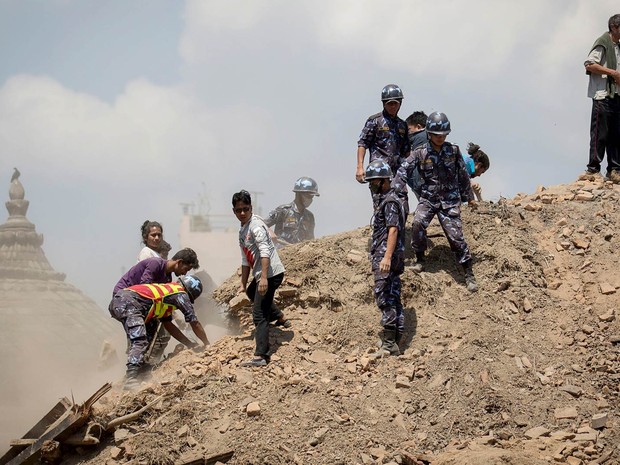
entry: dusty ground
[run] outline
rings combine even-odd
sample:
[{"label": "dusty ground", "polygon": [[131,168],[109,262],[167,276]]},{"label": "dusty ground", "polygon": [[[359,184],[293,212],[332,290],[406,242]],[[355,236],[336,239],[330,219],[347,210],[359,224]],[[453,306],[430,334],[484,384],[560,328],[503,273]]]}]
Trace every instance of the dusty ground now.
[{"label": "dusty ground", "polygon": [[[151,383],[134,393],[114,391],[97,404],[96,418],[103,423],[137,409],[161,395],[163,399],[137,421],[126,424],[94,450],[84,449],[68,457],[68,463],[189,463],[189,454],[235,451],[228,464],[496,464],[529,465],[554,463],[585,464],[620,464],[620,326],[618,322],[620,219],[620,186],[581,182],[482,206],[477,212],[464,207],[465,234],[476,260],[474,268],[481,289],[469,295],[438,224],[429,228],[431,244],[428,270],[418,275],[407,268],[402,278],[408,330],[402,356],[373,360],[367,355],[375,349],[380,315],[373,302],[372,283],[366,252],[369,227],[286,248],[281,254],[288,273],[277,300],[293,323],[291,330],[272,329],[272,340],[276,349],[269,367],[258,369],[240,368],[239,363],[253,354],[253,344],[248,309],[241,303],[231,312],[240,318],[242,334],[222,338],[201,354],[186,350],[162,364]],[[217,301],[228,302],[236,296],[238,277],[234,276],[213,294]]]}]

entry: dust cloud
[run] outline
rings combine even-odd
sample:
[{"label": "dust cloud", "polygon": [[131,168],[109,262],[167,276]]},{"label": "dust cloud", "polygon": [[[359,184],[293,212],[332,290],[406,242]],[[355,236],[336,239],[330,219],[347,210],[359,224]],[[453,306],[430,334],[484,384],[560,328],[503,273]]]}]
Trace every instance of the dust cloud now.
[{"label": "dust cloud", "polygon": [[[91,351],[86,354],[81,353],[85,349],[71,339],[72,328],[67,328],[66,334],[58,335],[61,340],[54,340],[55,335],[48,332],[46,336],[35,329],[36,338],[24,334],[18,347],[12,347],[12,356],[5,356],[0,363],[2,375],[0,382],[0,396],[3,400],[0,409],[0,455],[5,454],[11,440],[20,438],[36,424],[61,398],[65,397],[81,404],[106,382],[114,383],[122,380],[125,370],[125,335],[121,324],[112,320],[114,334],[109,338],[100,342],[101,351],[97,354]],[[222,307],[210,298],[210,293],[206,293],[195,302],[195,310],[206,331],[208,338],[212,343],[233,331]],[[168,348],[169,352],[175,344],[173,339]],[[105,345],[106,357],[100,357]],[[45,332],[46,328],[38,328]]]},{"label": "dust cloud", "polygon": [[99,359],[89,352],[85,358],[80,352],[83,348],[71,341],[71,330],[68,329],[66,337],[63,341],[64,347],[49,343],[49,338],[32,338],[25,333],[21,343],[10,357],[4,357],[0,364],[2,376],[0,383],[0,396],[3,400],[0,410],[0,454],[6,452],[12,439],[20,438],[36,424],[63,396],[80,404],[105,383],[121,378],[124,368],[121,357],[117,355],[118,361],[103,369],[99,369]]}]

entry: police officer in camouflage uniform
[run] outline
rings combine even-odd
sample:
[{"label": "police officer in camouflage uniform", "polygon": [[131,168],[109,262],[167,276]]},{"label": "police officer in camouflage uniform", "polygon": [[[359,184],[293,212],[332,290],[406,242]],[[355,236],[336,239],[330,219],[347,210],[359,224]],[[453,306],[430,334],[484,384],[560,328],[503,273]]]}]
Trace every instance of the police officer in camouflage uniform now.
[{"label": "police officer in camouflage uniform", "polygon": [[372,269],[375,280],[374,293],[377,304],[382,313],[381,322],[383,330],[381,347],[375,355],[400,355],[400,350],[398,345],[404,332],[404,313],[401,301],[401,280],[400,276],[404,270],[404,231],[406,216],[402,202],[392,188],[390,182],[392,173],[388,164],[382,160],[375,160],[369,164],[365,172],[365,178],[369,183],[375,205],[373,219],[373,230],[370,254]]},{"label": "police officer in camouflage uniform", "polygon": [[390,166],[392,173],[396,172],[402,161],[408,156],[410,149],[407,124],[401,119],[397,115],[402,103],[403,93],[399,86],[391,83],[383,88],[381,98],[383,105],[383,111],[368,118],[362,131],[358,142],[356,180],[364,184],[364,158],[367,149],[370,154],[369,162],[379,159],[383,160]]},{"label": "police officer in camouflage uniform", "polygon": [[446,142],[446,137],[451,131],[450,122],[444,113],[435,112],[428,116],[426,130],[429,135],[429,142],[413,151],[411,155],[404,163],[406,169],[418,169],[422,183],[419,202],[415,211],[412,226],[412,248],[416,254],[417,262],[412,269],[417,272],[423,271],[425,260],[424,254],[427,247],[426,229],[436,214],[457,261],[464,268],[467,288],[471,292],[477,291],[477,284],[473,272],[471,254],[463,236],[460,206],[462,202],[469,202],[474,205],[474,197],[463,159],[458,146]]},{"label": "police officer in camouflage uniform", "polygon": [[287,244],[291,244],[314,239],[315,219],[313,213],[307,209],[312,202],[315,196],[320,196],[317,183],[313,178],[303,176],[297,179],[294,185],[295,198],[293,202],[279,206],[275,210],[271,211],[268,218],[264,220],[265,224],[269,227],[273,227],[276,237],[275,239],[277,248]]}]

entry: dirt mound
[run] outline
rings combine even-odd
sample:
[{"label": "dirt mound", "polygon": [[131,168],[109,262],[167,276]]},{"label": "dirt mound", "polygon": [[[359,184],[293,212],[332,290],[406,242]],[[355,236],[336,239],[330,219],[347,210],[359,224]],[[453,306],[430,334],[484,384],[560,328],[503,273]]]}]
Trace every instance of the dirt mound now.
[{"label": "dirt mound", "polygon": [[221,338],[201,354],[186,350],[164,362],[154,374],[153,382],[132,393],[115,392],[100,401],[96,417],[102,422],[136,410],[162,395],[161,400],[137,421],[126,424],[96,450],[70,460],[82,463],[193,463],[190,458],[234,450],[230,464],[501,464],[524,465],[555,463],[619,463],[620,329],[618,322],[620,188],[611,184],[579,182],[471,209],[463,208],[465,234],[475,258],[474,268],[481,291],[472,295],[465,290],[462,274],[438,225],[429,227],[430,250],[427,271],[416,275],[408,266],[402,277],[407,329],[403,356],[374,360],[368,355],[375,349],[380,314],[374,303],[367,251],[369,227],[289,247],[280,253],[288,273],[276,299],[294,325],[290,330],[273,328],[270,336],[275,349],[271,364],[261,369],[240,368],[238,363],[252,355],[254,346],[249,308],[237,294],[240,279],[235,275],[214,292],[215,300],[231,303],[231,312],[239,317],[243,334]]}]

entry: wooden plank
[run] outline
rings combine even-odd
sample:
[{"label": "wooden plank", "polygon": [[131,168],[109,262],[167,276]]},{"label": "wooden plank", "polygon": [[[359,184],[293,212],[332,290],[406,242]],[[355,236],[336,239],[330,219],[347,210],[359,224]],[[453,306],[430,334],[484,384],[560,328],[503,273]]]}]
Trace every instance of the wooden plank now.
[{"label": "wooden plank", "polygon": [[24,438],[20,439],[12,440],[10,442],[10,446],[13,447],[23,447],[21,448],[28,446],[32,444],[36,441],[36,439],[28,438]]},{"label": "wooden plank", "polygon": [[34,443],[39,436],[40,436],[71,407],[72,403],[66,397],[63,398],[47,412],[41,420],[40,420],[20,439],[12,441],[10,445],[11,447],[0,459],[0,465],[6,464],[18,455],[26,447]]},{"label": "wooden plank", "polygon": [[72,409],[65,412],[65,414],[54,423],[47,432],[40,436],[33,444],[22,451],[14,458],[8,462],[8,465],[35,464],[39,460],[41,453],[41,448],[46,441],[55,439],[68,431],[73,431],[86,421],[87,417],[83,419],[80,414]]},{"label": "wooden plank", "polygon": [[91,406],[111,388],[111,383],[106,383],[85,402],[80,407],[70,403],[69,407],[65,406],[65,412],[58,418],[36,439],[34,443],[28,446],[7,462],[0,462],[0,464],[14,465],[33,464],[37,462],[41,456],[41,449],[47,441],[54,441],[61,442],[69,438],[81,427],[87,422],[91,412]]}]

